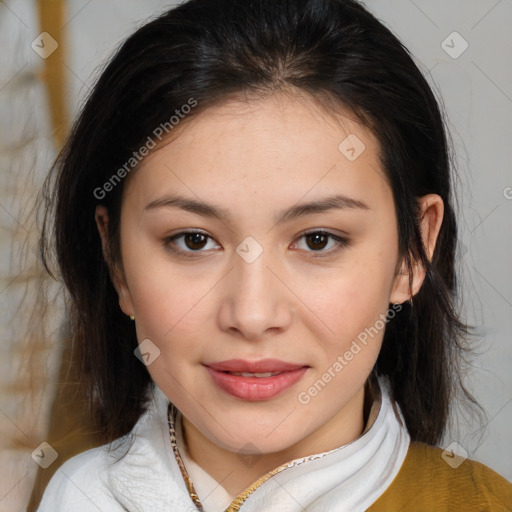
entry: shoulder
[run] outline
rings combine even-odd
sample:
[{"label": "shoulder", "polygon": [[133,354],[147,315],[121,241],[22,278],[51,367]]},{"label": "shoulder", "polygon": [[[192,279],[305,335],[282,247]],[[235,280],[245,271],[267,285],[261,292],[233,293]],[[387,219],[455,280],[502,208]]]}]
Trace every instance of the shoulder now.
[{"label": "shoulder", "polygon": [[113,512],[121,509],[115,508],[115,503],[109,491],[108,478],[108,467],[114,461],[108,449],[109,445],[104,445],[86,451],[75,456],[65,462],[55,473],[51,479],[45,491],[37,512],[63,512],[71,509],[75,512],[88,512],[92,510],[108,510]]},{"label": "shoulder", "polygon": [[451,452],[445,452],[443,449],[418,442],[412,442],[403,465],[395,479],[385,492],[368,511],[375,512],[397,510],[408,510],[418,512],[435,510],[439,511],[450,510],[478,511],[482,510],[508,512],[512,510],[512,484],[488,467],[476,461],[461,458]]},{"label": "shoulder", "polygon": [[129,509],[157,511],[159,504],[172,502],[174,494],[179,490],[173,480],[179,481],[180,470],[176,463],[168,440],[167,411],[168,401],[165,395],[158,389],[151,389],[148,395],[148,406],[130,433],[107,444],[83,452],[66,461],[56,472],[48,484],[37,512],[90,512],[94,510],[113,512],[124,512]]}]

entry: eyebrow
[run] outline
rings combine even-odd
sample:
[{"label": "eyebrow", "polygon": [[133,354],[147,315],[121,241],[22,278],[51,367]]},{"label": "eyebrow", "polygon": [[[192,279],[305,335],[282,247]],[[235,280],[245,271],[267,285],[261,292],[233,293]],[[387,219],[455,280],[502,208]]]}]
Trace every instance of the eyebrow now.
[{"label": "eyebrow", "polygon": [[[351,209],[370,210],[369,206],[362,201],[338,194],[338,195],[329,196],[318,200],[294,205],[291,207],[281,211],[274,217],[274,224],[280,224],[302,216],[329,211],[335,209]],[[160,208],[175,207],[206,217],[211,217],[216,218],[222,221],[232,222],[233,217],[228,209],[193,199],[178,195],[171,195],[173,196],[159,198],[149,203],[143,210],[152,210]]]}]

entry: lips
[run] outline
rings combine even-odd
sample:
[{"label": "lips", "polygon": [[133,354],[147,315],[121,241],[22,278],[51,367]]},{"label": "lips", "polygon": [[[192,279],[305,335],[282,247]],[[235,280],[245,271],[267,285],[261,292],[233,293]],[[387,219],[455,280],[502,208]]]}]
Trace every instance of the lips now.
[{"label": "lips", "polygon": [[286,362],[274,359],[265,359],[258,361],[247,361],[238,359],[224,361],[205,364],[207,371],[218,388],[234,397],[249,401],[258,401],[270,399],[280,394],[291,387],[299,381],[307,370],[309,366]]},{"label": "lips", "polygon": [[230,360],[219,362],[209,363],[205,365],[218,371],[229,372],[261,373],[268,372],[279,372],[292,371],[307,366],[300,364],[296,364],[285,362],[275,359],[265,359],[251,362],[239,359]]}]

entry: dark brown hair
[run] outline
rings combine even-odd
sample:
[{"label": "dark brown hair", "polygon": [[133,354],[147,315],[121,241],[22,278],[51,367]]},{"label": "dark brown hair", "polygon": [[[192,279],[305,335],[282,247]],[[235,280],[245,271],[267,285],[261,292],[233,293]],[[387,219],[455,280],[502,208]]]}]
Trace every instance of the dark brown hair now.
[{"label": "dark brown hair", "polygon": [[[119,245],[119,219],[123,190],[122,180],[98,200],[98,191],[171,115],[192,99],[198,103],[187,118],[234,95],[262,95],[285,90],[299,90],[327,103],[328,99],[349,108],[365,126],[369,127],[380,142],[380,159],[393,192],[398,222],[399,249],[412,271],[412,261],[422,261],[427,275],[412,308],[408,305],[388,323],[374,373],[388,375],[395,400],[400,404],[412,439],[434,444],[439,442],[447,423],[450,401],[458,389],[470,401],[474,401],[462,385],[459,366],[465,349],[466,329],[455,309],[456,290],[455,257],[457,230],[452,201],[450,153],[443,118],[433,92],[407,50],[391,32],[356,0],[190,0],[156,18],[131,35],[107,64],[78,117],[46,183],[47,215],[40,246],[49,270],[51,249],[54,245],[58,270],[69,292],[68,306],[74,363],[79,365],[82,390],[104,441],[111,441],[127,433],[145,410],[147,389],[152,383],[147,368],[133,355],[137,342],[133,323],[122,313],[104,258],[94,218],[96,204],[104,204],[109,210],[110,262],[123,268]],[[444,218],[432,261],[427,258],[420,234],[417,198],[433,192],[444,200]]]}]

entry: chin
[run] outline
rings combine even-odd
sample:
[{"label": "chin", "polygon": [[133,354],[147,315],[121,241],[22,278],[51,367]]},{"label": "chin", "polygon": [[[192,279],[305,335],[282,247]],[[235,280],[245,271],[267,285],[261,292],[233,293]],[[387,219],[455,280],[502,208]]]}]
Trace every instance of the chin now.
[{"label": "chin", "polygon": [[[304,430],[304,421],[288,422],[282,408],[279,414],[267,414],[265,421],[261,420],[262,414],[246,415],[242,418],[237,415],[229,415],[222,427],[219,423],[214,426],[210,423],[206,431],[200,427],[200,431],[212,442],[222,448],[241,455],[250,454],[269,454],[284,451],[301,442],[308,434]],[[224,430],[224,425],[232,425]]]}]

